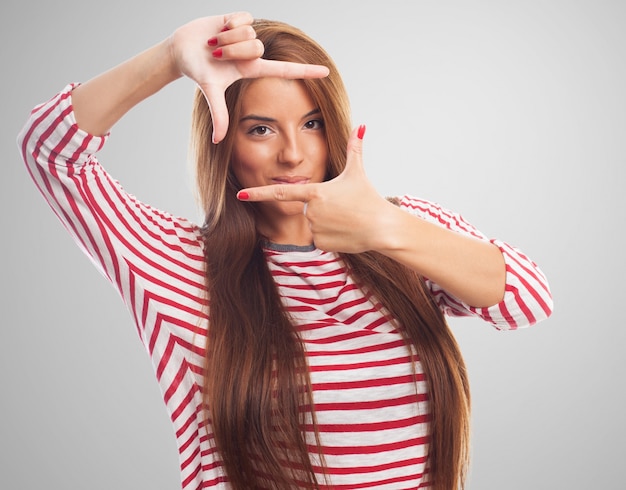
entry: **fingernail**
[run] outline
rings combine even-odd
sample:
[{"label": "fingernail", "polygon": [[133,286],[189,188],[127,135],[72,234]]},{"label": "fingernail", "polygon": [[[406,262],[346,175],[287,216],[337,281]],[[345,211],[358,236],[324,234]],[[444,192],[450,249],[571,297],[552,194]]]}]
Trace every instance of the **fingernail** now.
[{"label": "fingernail", "polygon": [[244,191],[239,191],[237,195],[237,198],[240,200],[248,200],[249,198],[249,196],[248,192]]},{"label": "fingernail", "polygon": [[360,125],[358,129],[357,136],[358,138],[362,140],[364,136],[366,130],[366,126],[364,125]]},{"label": "fingernail", "polygon": [[212,53],[213,57],[217,58],[221,58],[223,54],[223,52],[222,48],[216,48]]},{"label": "fingernail", "polygon": [[221,30],[220,32],[224,32],[229,30],[230,28],[228,26],[224,26]]},{"label": "fingernail", "polygon": [[218,41],[216,37],[211,37],[207,42],[208,45],[211,46],[216,46],[218,43]]}]

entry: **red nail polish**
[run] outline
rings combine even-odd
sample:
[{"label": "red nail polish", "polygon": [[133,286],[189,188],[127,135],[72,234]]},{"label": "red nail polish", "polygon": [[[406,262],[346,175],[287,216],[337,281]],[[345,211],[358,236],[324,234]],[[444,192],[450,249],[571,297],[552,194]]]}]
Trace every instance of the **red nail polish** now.
[{"label": "red nail polish", "polygon": [[223,54],[222,48],[216,48],[212,53],[213,57],[217,58],[221,58]]},{"label": "red nail polish", "polygon": [[239,191],[237,195],[237,198],[240,200],[248,200],[249,198],[249,196],[248,192],[244,191]]},{"label": "red nail polish", "polygon": [[364,125],[360,125],[358,129],[357,136],[358,138],[362,140],[364,136],[366,130],[366,126]]},{"label": "red nail polish", "polygon": [[221,30],[220,32],[224,32],[229,30],[230,28],[228,26],[224,26]]},{"label": "red nail polish", "polygon": [[218,41],[216,37],[211,37],[207,42],[208,45],[211,46],[216,46],[218,43]]}]

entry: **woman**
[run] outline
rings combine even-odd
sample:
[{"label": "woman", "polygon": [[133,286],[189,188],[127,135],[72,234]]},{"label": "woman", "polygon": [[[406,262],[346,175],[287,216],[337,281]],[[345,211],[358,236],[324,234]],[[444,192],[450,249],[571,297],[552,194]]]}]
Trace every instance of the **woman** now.
[{"label": "woman", "polygon": [[[52,99],[34,109],[19,138],[20,150],[34,181],[69,232],[121,294],[133,314],[140,335],[149,352],[175,428],[180,457],[182,488],[429,488],[450,490],[463,486],[468,462],[470,398],[466,371],[458,348],[443,315],[477,315],[503,330],[531,325],[550,315],[552,304],[547,282],[536,265],[512,246],[488,239],[460,217],[424,200],[408,197],[381,199],[365,176],[361,161],[363,126],[351,131],[347,95],[333,62],[315,42],[289,25],[252,19],[247,12],[199,19],[176,30],[170,38],[82,85],[70,85]],[[193,127],[199,192],[206,218],[202,227],[153,209],[128,194],[103,169],[95,157],[116,121],[135,105],[183,75],[197,82]]]}]

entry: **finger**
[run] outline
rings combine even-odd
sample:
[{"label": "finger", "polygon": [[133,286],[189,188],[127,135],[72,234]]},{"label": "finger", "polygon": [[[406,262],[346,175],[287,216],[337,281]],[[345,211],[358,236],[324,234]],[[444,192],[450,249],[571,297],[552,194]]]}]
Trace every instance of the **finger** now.
[{"label": "finger", "polygon": [[230,13],[224,16],[224,26],[223,30],[225,31],[237,28],[238,27],[246,25],[251,25],[254,19],[252,15],[249,12],[242,11]]},{"label": "finger", "polygon": [[255,202],[260,201],[296,201],[307,202],[312,199],[316,194],[317,184],[277,184],[258,187],[248,188],[242,190],[238,192],[237,196],[238,200]]},{"label": "finger", "polygon": [[263,55],[264,51],[263,43],[260,40],[252,38],[232,44],[224,45],[213,51],[213,57],[220,60],[228,60],[245,61],[258,59]]},{"label": "finger", "polygon": [[321,65],[306,64],[262,59],[264,60],[259,60],[258,66],[254,67],[257,72],[254,76],[259,77],[272,77],[292,79],[322,78],[328,76],[330,70],[326,67]]},{"label": "finger", "polygon": [[219,143],[225,136],[227,132],[229,123],[229,116],[224,96],[224,92],[223,89],[215,85],[205,84],[199,86],[205,97],[208,103],[211,114],[211,118],[213,123],[213,129],[212,140],[214,144]]},{"label": "finger", "polygon": [[247,24],[242,26],[225,31],[219,33],[209,40],[209,46],[219,46],[223,47],[229,45],[252,40],[256,38],[256,32],[252,26]]},{"label": "finger", "polygon": [[357,128],[353,129],[353,130],[348,141],[346,166],[343,172],[343,174],[355,171],[363,171],[363,139],[366,129],[365,125],[361,125]]}]

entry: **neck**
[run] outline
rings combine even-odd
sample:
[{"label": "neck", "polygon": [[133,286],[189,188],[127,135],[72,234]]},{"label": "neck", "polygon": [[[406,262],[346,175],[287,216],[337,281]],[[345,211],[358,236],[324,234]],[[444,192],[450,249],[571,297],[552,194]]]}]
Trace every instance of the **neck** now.
[{"label": "neck", "polygon": [[292,215],[286,215],[278,216],[274,215],[268,216],[268,213],[264,212],[258,218],[257,225],[259,232],[271,242],[275,244],[304,246],[313,244],[313,236],[308,221],[304,215],[300,213]]}]

